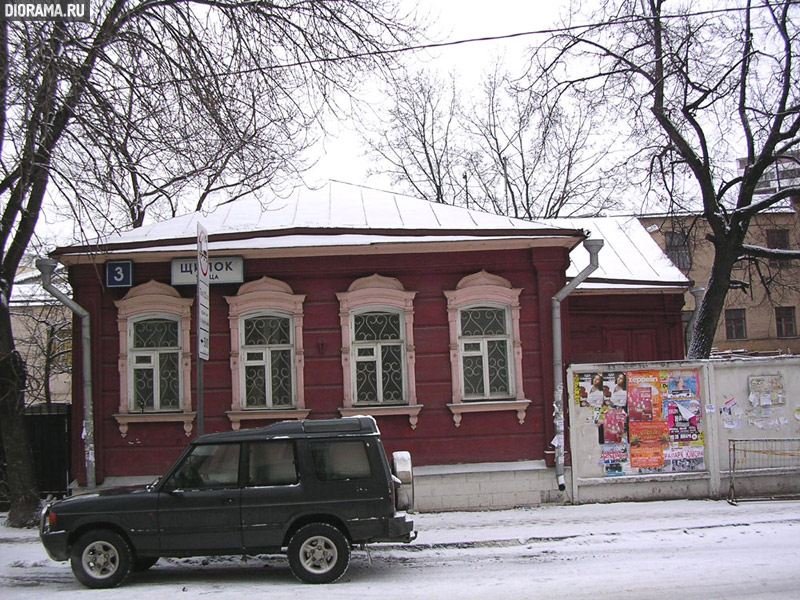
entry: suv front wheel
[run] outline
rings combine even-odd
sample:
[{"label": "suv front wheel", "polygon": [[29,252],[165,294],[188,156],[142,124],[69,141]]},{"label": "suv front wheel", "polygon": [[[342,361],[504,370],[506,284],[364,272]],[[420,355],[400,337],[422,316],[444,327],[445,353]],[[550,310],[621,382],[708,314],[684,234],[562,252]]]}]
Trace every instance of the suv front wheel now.
[{"label": "suv front wheel", "polygon": [[345,572],[349,564],[350,550],[349,542],[345,536],[337,527],[324,523],[314,523],[301,527],[292,537],[288,546],[288,558],[291,570],[299,580],[310,583],[332,583],[339,579]]},{"label": "suv front wheel", "polygon": [[131,552],[125,539],[115,532],[108,530],[93,530],[82,535],[71,548],[70,562],[73,573],[80,583],[89,588],[111,588],[120,585],[130,573],[132,562]]}]

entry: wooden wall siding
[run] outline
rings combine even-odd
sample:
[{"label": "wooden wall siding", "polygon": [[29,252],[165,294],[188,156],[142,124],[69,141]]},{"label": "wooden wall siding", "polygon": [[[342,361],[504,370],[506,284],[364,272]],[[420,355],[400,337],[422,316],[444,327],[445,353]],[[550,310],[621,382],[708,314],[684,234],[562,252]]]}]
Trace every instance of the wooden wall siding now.
[{"label": "wooden wall siding", "polygon": [[[345,291],[354,280],[376,274],[399,279],[405,290],[417,292],[414,302],[417,401],[423,406],[416,429],[411,429],[407,415],[378,418],[387,450],[409,449],[417,465],[545,459],[552,433],[552,334],[550,318],[550,297],[563,286],[567,257],[563,248],[380,256],[245,260],[245,282],[267,275],[290,285],[294,294],[304,294],[305,403],[311,418],[336,418],[342,405],[341,336],[337,292]],[[462,278],[483,269],[509,280],[513,287],[522,288],[520,325],[523,348],[523,379],[526,398],[532,401],[521,426],[514,412],[466,414],[457,429],[447,405],[451,400],[448,320],[444,290],[453,290]],[[117,311],[113,301],[123,298],[127,289],[101,289],[101,266],[80,265],[69,269],[76,300],[92,312],[97,478],[161,474],[189,442],[180,423],[131,424],[124,439],[112,415],[118,410],[119,394]],[[620,310],[630,303],[623,297],[601,302],[602,315],[595,314],[596,300],[570,299],[567,342],[572,350],[603,350],[603,328],[611,324],[623,329],[633,323],[663,321],[657,328],[672,346],[656,358],[674,358],[674,340],[682,335],[669,330],[680,321],[680,307],[662,299],[650,315]],[[232,424],[225,414],[231,403],[230,345],[227,297],[235,295],[240,284],[211,285],[211,357],[204,366],[205,432],[229,430]],[[169,284],[169,261],[134,264],[134,286],[153,279]],[[81,432],[83,411],[80,396],[80,361],[75,359],[73,431]],[[77,437],[73,446],[74,468],[80,482],[84,480],[82,445]],[[183,298],[194,298],[194,286],[175,286]],[[192,354],[196,353],[196,318],[192,318]],[[246,421],[241,427],[265,426],[269,421]],[[196,375],[193,363],[191,387],[194,393]],[[73,349],[80,356],[80,342]]]}]

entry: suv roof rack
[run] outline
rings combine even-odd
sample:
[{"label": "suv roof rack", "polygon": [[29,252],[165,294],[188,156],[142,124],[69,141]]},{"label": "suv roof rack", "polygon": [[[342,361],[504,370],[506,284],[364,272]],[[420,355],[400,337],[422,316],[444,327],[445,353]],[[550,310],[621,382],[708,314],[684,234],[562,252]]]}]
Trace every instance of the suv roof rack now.
[{"label": "suv roof rack", "polygon": [[303,437],[314,437],[318,435],[345,434],[374,435],[380,433],[376,422],[373,417],[365,416],[334,419],[304,420],[286,420],[265,427],[207,434],[196,439],[195,443],[220,442],[247,439],[262,439],[280,436],[292,435]]}]

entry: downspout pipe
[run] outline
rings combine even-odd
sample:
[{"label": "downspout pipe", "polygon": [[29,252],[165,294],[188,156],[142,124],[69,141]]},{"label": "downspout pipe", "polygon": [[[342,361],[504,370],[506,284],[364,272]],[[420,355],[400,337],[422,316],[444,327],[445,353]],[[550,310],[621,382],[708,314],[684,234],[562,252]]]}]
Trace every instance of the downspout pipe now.
[{"label": "downspout pipe", "polygon": [[561,303],[568,296],[593,272],[599,267],[598,255],[605,242],[601,239],[587,239],[582,243],[590,255],[590,263],[586,267],[552,298],[552,317],[554,368],[554,414],[555,438],[553,442],[555,447],[555,463],[558,488],[561,492],[566,489],[565,472],[565,423],[564,390],[564,370],[561,316]]},{"label": "downspout pipe", "polygon": [[90,313],[52,284],[52,275],[57,265],[57,261],[50,259],[36,259],[36,265],[41,273],[41,281],[43,288],[81,318],[82,378],[84,415],[83,432],[87,488],[96,488],[94,428],[91,362]]}]

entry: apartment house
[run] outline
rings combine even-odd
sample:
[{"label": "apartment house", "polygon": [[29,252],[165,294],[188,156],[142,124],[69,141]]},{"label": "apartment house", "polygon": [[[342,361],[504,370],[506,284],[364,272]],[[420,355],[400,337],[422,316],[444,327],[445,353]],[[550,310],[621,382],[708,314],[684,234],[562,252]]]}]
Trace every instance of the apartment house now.
[{"label": "apartment house", "polygon": [[[733,272],[734,283],[727,297],[724,311],[715,336],[715,352],[722,354],[800,354],[798,319],[800,311],[800,260],[782,259],[763,260],[740,262]],[[708,281],[713,260],[713,246],[706,238],[711,229],[699,213],[678,215],[655,215],[640,217],[640,221],[677,267],[701,288]],[[800,215],[796,210],[785,209],[756,215],[751,222],[747,243],[774,249],[800,249]],[[691,292],[686,292],[683,320],[687,325],[695,306],[695,299]]]}]

